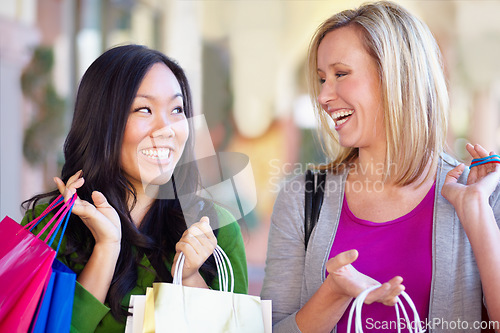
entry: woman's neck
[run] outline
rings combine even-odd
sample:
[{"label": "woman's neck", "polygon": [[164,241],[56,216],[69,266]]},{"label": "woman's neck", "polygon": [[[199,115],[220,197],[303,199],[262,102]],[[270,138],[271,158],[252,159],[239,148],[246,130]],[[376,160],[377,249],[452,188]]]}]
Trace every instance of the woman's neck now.
[{"label": "woman's neck", "polygon": [[128,201],[128,205],[130,210],[130,214],[135,225],[139,227],[145,216],[151,207],[155,200],[156,196],[148,190],[148,194],[144,191],[143,187],[136,187],[136,200],[134,205],[134,197],[130,194]]},{"label": "woman's neck", "polygon": [[384,179],[385,169],[385,150],[381,151],[377,151],[359,148],[358,157],[350,168],[349,175],[354,177],[358,179],[364,179],[374,181],[381,181]]},{"label": "woman's neck", "polygon": [[[374,182],[378,183],[381,182],[385,184],[385,186],[392,186],[399,187],[394,180],[394,176],[397,169],[399,167],[397,161],[392,161],[388,170],[386,164],[386,157],[385,148],[377,151],[364,149],[360,148],[359,151],[358,157],[349,171],[349,178],[352,180],[360,180],[364,182]],[[426,178],[429,173],[435,175],[437,169],[431,170],[432,162],[430,159],[422,173],[410,186],[418,186],[429,181],[430,180]],[[431,183],[433,182],[436,176],[432,177]],[[389,172],[389,177],[386,177],[387,172]]]}]

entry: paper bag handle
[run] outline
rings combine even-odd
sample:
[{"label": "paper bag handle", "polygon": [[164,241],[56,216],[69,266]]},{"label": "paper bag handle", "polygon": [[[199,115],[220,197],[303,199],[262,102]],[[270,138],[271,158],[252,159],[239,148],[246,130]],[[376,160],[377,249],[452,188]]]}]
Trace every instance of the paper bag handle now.
[{"label": "paper bag handle", "polygon": [[[234,276],[232,267],[229,259],[226,254],[218,244],[213,253],[216,263],[217,270],[219,281],[219,291],[234,292]],[[185,259],[185,255],[181,252],[175,266],[175,271],[173,279],[173,284],[182,285],[182,273]],[[228,271],[231,279],[229,283]]]},{"label": "paper bag handle", "polygon": [[[402,311],[407,324],[407,328],[410,333],[422,333],[426,331],[422,328],[420,318],[415,306],[409,295],[404,291],[402,291],[401,294],[408,304],[413,312],[414,316],[414,323],[416,323],[417,327],[413,326],[409,319],[408,315],[404,306],[400,298],[397,296],[397,302],[395,305],[395,309],[397,318],[398,328],[398,333],[402,332],[401,331],[400,322],[400,314],[399,309],[401,308]],[[349,313],[348,322],[347,333],[351,333],[351,325],[352,319],[354,312],[356,312],[355,325],[355,333],[363,333],[363,328],[361,318],[361,310],[365,300],[368,294],[375,289],[381,286],[380,284],[373,286],[366,289],[357,296],[353,302]]]}]

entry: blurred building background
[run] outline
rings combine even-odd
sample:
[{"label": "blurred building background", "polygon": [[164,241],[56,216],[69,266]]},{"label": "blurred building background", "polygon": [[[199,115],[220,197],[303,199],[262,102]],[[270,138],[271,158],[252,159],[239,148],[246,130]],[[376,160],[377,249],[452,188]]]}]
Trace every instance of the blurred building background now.
[{"label": "blurred building background", "polygon": [[[317,26],[334,12],[359,5],[362,1],[352,0],[235,0],[2,0],[0,6],[0,159],[0,219],[7,215],[18,220],[22,217],[19,203],[35,194],[53,187],[52,177],[58,174],[62,161],[62,144],[71,119],[73,102],[78,81],[91,62],[105,50],[117,44],[132,43],[143,44],[159,50],[176,59],[186,71],[192,87],[196,112],[205,115],[216,150],[241,152],[249,156],[256,182],[258,203],[252,213],[245,217],[245,236],[251,284],[250,292],[258,295],[262,281],[270,214],[279,187],[284,178],[303,172],[307,162],[325,162],[313,138],[315,122],[306,92],[304,70],[309,39]],[[459,157],[467,161],[464,146],[466,142],[480,143],[490,150],[499,150],[500,142],[500,24],[498,20],[500,1],[438,1],[396,0],[418,15],[430,26],[444,54],[451,99],[449,148]]]}]

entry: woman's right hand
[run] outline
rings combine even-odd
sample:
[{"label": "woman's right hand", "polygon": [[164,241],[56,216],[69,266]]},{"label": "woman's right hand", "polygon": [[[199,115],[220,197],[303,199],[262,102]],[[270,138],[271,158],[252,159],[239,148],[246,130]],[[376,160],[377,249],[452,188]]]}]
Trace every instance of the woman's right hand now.
[{"label": "woman's right hand", "polygon": [[[91,232],[95,240],[96,244],[102,244],[119,246],[121,241],[121,225],[119,217],[116,211],[107,201],[104,195],[97,191],[93,191],[92,196],[93,204],[81,199],[77,197],[72,211],[75,215],[79,216]],[[81,187],[84,183],[84,179],[80,170],[68,179],[66,184],[59,178],[55,176],[54,180],[61,194],[63,195],[65,202],[70,199],[77,189]]]},{"label": "woman's right hand", "polygon": [[[380,283],[368,276],[357,271],[351,264],[358,258],[358,252],[355,250],[350,250],[338,254],[327,262],[326,267],[329,274],[325,281],[331,291],[337,295],[345,296],[355,298],[363,291],[368,288],[375,285],[379,285]],[[391,307],[396,304],[397,298],[405,288],[402,284],[403,279],[398,275],[387,282],[383,283],[380,287],[370,292],[365,299],[365,304],[370,304],[374,302],[379,302]]]},{"label": "woman's right hand", "polygon": [[205,288],[208,288],[208,286],[199,272],[200,268],[210,255],[212,255],[217,245],[217,239],[210,225],[208,217],[204,216],[200,220],[189,227],[183,234],[181,238],[175,246],[176,250],[172,266],[172,277],[175,273],[176,264],[179,258],[181,252],[184,254],[185,258],[184,266],[182,274],[182,284],[185,286]]},{"label": "woman's right hand", "polygon": [[[295,318],[297,325],[302,332],[330,332],[335,326],[344,314],[353,298],[356,298],[362,292],[368,288],[375,285],[380,285],[380,283],[368,276],[357,271],[351,264],[358,258],[358,253],[355,249],[340,253],[326,262],[326,269],[329,273],[322,285],[297,313]],[[384,283],[379,287],[370,292],[363,303],[370,304],[374,302],[379,302],[392,307],[397,302],[397,298],[404,289],[401,277],[397,276]]]},{"label": "woman's right hand", "polygon": [[[77,197],[72,212],[81,218],[81,219],[90,230],[95,240],[95,244],[92,252],[84,268],[78,276],[77,281],[100,302],[104,303],[110,286],[121,249],[121,223],[118,215],[116,211],[107,201],[103,194],[95,190],[92,194],[93,204],[81,199]],[[54,180],[65,201],[69,200],[84,183],[84,179],[82,176],[82,171],[79,171],[69,178],[66,184],[59,178],[55,177]]]}]

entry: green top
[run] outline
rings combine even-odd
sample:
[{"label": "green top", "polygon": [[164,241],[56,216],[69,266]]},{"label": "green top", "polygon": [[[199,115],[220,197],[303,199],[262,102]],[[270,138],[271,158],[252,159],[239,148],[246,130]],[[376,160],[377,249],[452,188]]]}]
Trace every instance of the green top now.
[{"label": "green top", "polygon": [[[77,282],[75,290],[72,319],[71,324],[71,332],[77,332],[81,333],[88,332],[124,332],[125,328],[125,323],[117,322],[111,314],[109,307],[98,300]],[[226,253],[230,260],[234,273],[235,283],[234,292],[246,294],[248,291],[248,280],[245,251],[240,228],[232,215],[227,210],[215,205],[219,220],[219,225],[223,225],[218,231],[217,238],[218,244]],[[147,287],[152,287],[155,278],[154,269],[145,255],[138,267],[138,274],[137,285],[123,299],[122,304],[128,307],[131,295],[145,295]],[[48,205],[44,204],[35,206],[36,216],[39,216]],[[25,225],[31,218],[31,213],[29,210],[20,224]],[[219,289],[218,279],[216,277],[210,287],[213,289]],[[45,218],[36,229],[40,230],[45,221],[49,222],[49,218]],[[51,247],[57,248],[58,237],[57,236]],[[61,252],[64,252],[65,242],[64,237],[61,246]],[[165,263],[170,271],[172,261]],[[57,258],[67,265],[66,258]]]}]

